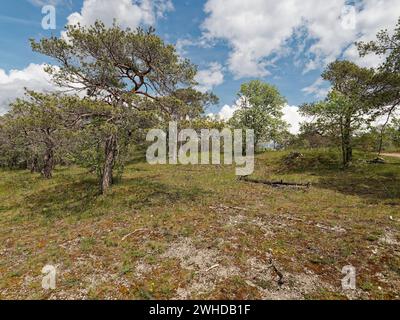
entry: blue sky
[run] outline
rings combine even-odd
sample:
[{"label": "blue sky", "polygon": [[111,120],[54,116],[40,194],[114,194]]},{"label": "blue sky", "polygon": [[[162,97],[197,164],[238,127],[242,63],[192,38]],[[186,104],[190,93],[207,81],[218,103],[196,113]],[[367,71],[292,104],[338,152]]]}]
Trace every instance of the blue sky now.
[{"label": "blue sky", "polygon": [[[393,28],[400,14],[400,0],[358,0],[350,2],[345,0],[249,0],[245,1],[233,0],[77,0],[16,0],[2,2],[0,9],[0,97],[0,104],[20,94],[20,87],[32,85],[36,89],[47,89],[51,86],[43,83],[45,77],[38,69],[44,63],[51,63],[46,57],[33,53],[30,48],[28,39],[59,35],[66,24],[77,22],[88,24],[99,18],[110,22],[115,17],[123,26],[154,25],[159,35],[166,41],[177,45],[179,52],[199,66],[199,80],[201,90],[212,90],[220,99],[220,104],[208,111],[217,114],[222,107],[228,109],[234,105],[240,84],[251,79],[260,79],[277,86],[292,107],[321,98],[326,94],[327,86],[319,77],[326,64],[338,58],[346,58],[366,66],[375,66],[379,64],[378,57],[359,58],[353,45],[354,41],[373,39],[377,31],[383,28]],[[42,19],[42,5],[51,4],[56,8],[57,30],[44,30],[41,25]],[[3,104],[0,109],[7,109]]]}]

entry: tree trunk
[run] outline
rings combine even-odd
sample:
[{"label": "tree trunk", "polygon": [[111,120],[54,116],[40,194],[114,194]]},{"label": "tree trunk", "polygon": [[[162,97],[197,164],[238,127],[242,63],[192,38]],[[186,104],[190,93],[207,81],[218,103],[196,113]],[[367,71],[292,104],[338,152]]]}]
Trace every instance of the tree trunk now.
[{"label": "tree trunk", "polygon": [[343,161],[343,165],[344,167],[348,167],[352,161],[353,157],[353,154],[351,142],[351,125],[350,120],[347,120],[343,129],[342,134],[342,145]]},{"label": "tree trunk", "polygon": [[352,162],[353,158],[353,152],[351,144],[351,141],[348,141],[346,145],[346,165],[344,166],[348,167]]},{"label": "tree trunk", "polygon": [[40,173],[38,160],[38,156],[36,155],[34,156],[33,156],[30,162],[30,170],[32,174],[35,173]]},{"label": "tree trunk", "polygon": [[105,161],[102,173],[101,186],[101,190],[103,194],[106,193],[113,183],[113,169],[114,167],[117,150],[117,143],[116,138],[113,134],[106,140],[105,149]]},{"label": "tree trunk", "polygon": [[381,154],[383,149],[383,143],[384,133],[386,128],[389,123],[391,116],[395,109],[398,105],[398,102],[391,107],[391,108],[388,113],[386,122],[383,125],[381,129],[379,145],[378,152],[378,158]]},{"label": "tree trunk", "polygon": [[52,148],[48,148],[50,149],[47,149],[44,158],[44,164],[42,173],[45,178],[47,179],[51,179],[52,177],[52,172],[54,168],[54,152]]}]

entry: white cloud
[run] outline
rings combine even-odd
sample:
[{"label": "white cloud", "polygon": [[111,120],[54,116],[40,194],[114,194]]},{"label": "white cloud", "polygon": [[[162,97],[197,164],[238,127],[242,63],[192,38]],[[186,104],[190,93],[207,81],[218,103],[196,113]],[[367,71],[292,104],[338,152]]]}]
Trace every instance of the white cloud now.
[{"label": "white cloud", "polygon": [[166,12],[173,10],[173,5],[171,0],[140,0],[136,1],[128,0],[84,0],[81,12],[74,12],[67,18],[68,24],[73,25],[79,23],[84,26],[91,25],[97,20],[102,20],[106,25],[110,26],[116,18],[118,24],[124,27],[136,28],[141,25],[151,25],[155,24],[157,18],[163,17]]},{"label": "white cloud", "polygon": [[208,117],[215,119],[221,120],[223,121],[227,121],[231,119],[236,111],[240,109],[242,106],[243,105],[242,98],[238,98],[234,105],[224,105],[218,113],[214,114],[212,113],[208,114]]},{"label": "white cloud", "polygon": [[300,131],[300,125],[301,123],[306,121],[307,119],[299,114],[299,107],[286,105],[282,110],[284,114],[283,118],[290,126],[290,127],[289,131],[293,134],[298,134]]},{"label": "white cloud", "polygon": [[206,92],[211,90],[215,87],[223,83],[224,81],[224,76],[222,70],[222,65],[216,62],[214,62],[209,64],[209,69],[199,70],[195,78],[195,80],[200,84],[195,88],[198,90],[202,92]]},{"label": "white cloud", "polygon": [[187,54],[187,52],[185,48],[186,47],[195,45],[195,43],[193,40],[189,39],[178,39],[175,46],[177,53],[181,56],[183,56]]},{"label": "white cloud", "polygon": [[324,99],[327,95],[330,89],[330,88],[327,82],[325,81],[320,77],[311,85],[302,89],[303,92],[310,95],[314,95],[316,98],[320,99]]},{"label": "white cloud", "polygon": [[[356,46],[352,46],[346,50],[343,55],[344,58],[348,60],[352,61],[356,63],[362,67],[374,67],[378,66],[382,63],[384,62],[384,57],[373,54],[371,54],[361,58],[357,49]],[[367,40],[371,40],[373,39],[369,39]]]},{"label": "white cloud", "polygon": [[[400,0],[358,0],[354,9],[355,16],[351,17],[353,11],[346,12],[346,0],[309,0],[305,1],[291,0],[208,0],[205,6],[207,17],[203,23],[204,36],[209,39],[221,39],[227,41],[232,48],[228,62],[230,71],[238,78],[247,77],[260,77],[268,75],[268,65],[272,58],[287,53],[288,41],[301,30],[305,40],[297,47],[296,55],[304,49],[302,53],[305,72],[323,67],[342,55],[356,62],[370,66],[380,62],[375,58],[368,57],[362,60],[355,52],[354,42],[360,40],[364,41],[373,39],[378,31],[385,28],[392,29],[395,25],[400,14]],[[310,46],[305,46],[303,42],[307,42]]]},{"label": "white cloud", "polygon": [[[387,114],[383,116],[379,116],[372,124],[374,126],[380,126],[385,125],[388,119],[388,115]],[[389,124],[392,123],[393,119],[400,119],[400,107],[397,107],[391,115],[389,120]]]},{"label": "white cloud", "polygon": [[218,114],[219,119],[226,121],[232,118],[234,114],[239,108],[238,104],[230,106],[228,105],[223,106],[219,113]]},{"label": "white cloud", "polygon": [[185,47],[211,48],[213,44],[211,41],[206,39],[202,37],[199,38],[179,38],[176,42],[175,46],[177,51],[180,56],[184,56],[188,53]]},{"label": "white cloud", "polygon": [[8,111],[10,103],[16,99],[23,96],[26,88],[32,90],[43,92],[54,91],[58,87],[51,83],[51,78],[44,70],[45,65],[31,64],[23,70],[11,70],[8,74],[2,69],[0,69],[0,115]]}]

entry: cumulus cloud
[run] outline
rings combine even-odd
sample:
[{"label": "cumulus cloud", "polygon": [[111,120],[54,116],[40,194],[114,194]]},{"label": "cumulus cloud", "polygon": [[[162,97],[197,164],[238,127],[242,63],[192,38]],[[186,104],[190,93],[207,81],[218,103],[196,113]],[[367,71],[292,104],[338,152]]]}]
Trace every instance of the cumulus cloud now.
[{"label": "cumulus cloud", "polygon": [[230,120],[233,116],[235,112],[241,108],[243,104],[243,102],[242,98],[240,98],[232,105],[224,105],[220,110],[218,113],[212,113],[208,114],[209,117],[215,119],[226,121]]},{"label": "cumulus cloud", "polygon": [[302,89],[303,92],[310,95],[314,95],[316,98],[320,99],[324,99],[327,95],[329,91],[329,86],[327,82],[325,81],[320,77],[314,83],[309,86]]},{"label": "cumulus cloud", "polygon": [[238,105],[239,104],[236,104],[231,106],[227,105],[223,106],[218,114],[219,119],[226,121],[227,121],[232,118],[235,112],[240,108]]},{"label": "cumulus cloud", "polygon": [[286,105],[283,109],[283,113],[284,113],[283,119],[290,125],[289,131],[293,134],[298,134],[300,131],[300,124],[307,121],[307,118],[303,117],[299,112],[299,107]]},{"label": "cumulus cloud", "polygon": [[195,80],[200,84],[195,88],[198,90],[202,92],[206,92],[211,90],[215,87],[223,83],[224,81],[224,76],[222,70],[222,65],[216,62],[214,62],[209,64],[209,69],[199,70],[195,78]]},{"label": "cumulus cloud", "polygon": [[1,69],[0,70],[0,114],[3,114],[8,111],[10,103],[16,99],[23,96],[25,91],[25,88],[41,92],[48,92],[57,90],[57,87],[51,82],[51,78],[44,70],[45,64],[31,64],[23,70],[12,70],[8,73]]},{"label": "cumulus cloud", "polygon": [[111,1],[107,0],[84,0],[83,5],[80,12],[74,12],[67,18],[68,24],[73,25],[79,23],[84,26],[91,25],[97,20],[102,20],[108,27],[115,20],[123,27],[135,28],[141,25],[151,25],[155,24],[157,18],[163,17],[166,12],[173,10],[173,5],[171,0],[140,0],[136,1],[128,0],[115,0]]},{"label": "cumulus cloud", "polygon": [[251,77],[260,77],[268,75],[268,65],[273,58],[287,53],[288,42],[296,36],[303,35],[303,40],[295,50],[297,55],[301,52],[305,72],[319,68],[341,56],[352,60],[363,65],[374,66],[379,63],[378,59],[369,57],[362,59],[356,54],[354,45],[354,41],[364,41],[373,39],[379,30],[394,27],[400,14],[400,2],[396,0],[358,0],[350,11],[346,0],[330,0],[326,1],[316,0],[299,1],[295,0],[246,0],[208,0],[204,9],[207,16],[202,25],[204,36],[209,39],[220,39],[226,41],[232,47],[228,62],[230,70],[236,78]]}]

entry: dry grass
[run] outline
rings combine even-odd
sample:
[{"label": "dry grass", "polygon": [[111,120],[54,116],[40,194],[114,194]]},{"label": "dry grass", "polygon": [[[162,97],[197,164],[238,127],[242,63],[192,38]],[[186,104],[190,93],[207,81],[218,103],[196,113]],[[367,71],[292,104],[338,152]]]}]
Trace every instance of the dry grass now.
[{"label": "dry grass", "polygon": [[[388,165],[371,165],[356,160],[352,169],[343,172],[335,163],[336,155],[330,151],[320,151],[305,155],[313,165],[287,168],[281,165],[282,153],[267,153],[258,156],[254,177],[314,183],[310,190],[279,189],[238,181],[234,175],[234,168],[227,166],[150,166],[138,160],[128,166],[121,182],[106,196],[97,196],[96,181],[79,168],[59,168],[51,182],[25,172],[0,171],[0,299],[7,299],[206,299],[337,299],[358,298],[367,299],[400,299],[400,160],[393,158]],[[58,267],[57,290],[45,292],[41,287],[41,268],[48,263]],[[357,268],[357,291],[341,290],[342,268],[350,264]],[[277,270],[283,274],[283,285],[279,284]],[[357,153],[358,160],[369,156]]]}]

